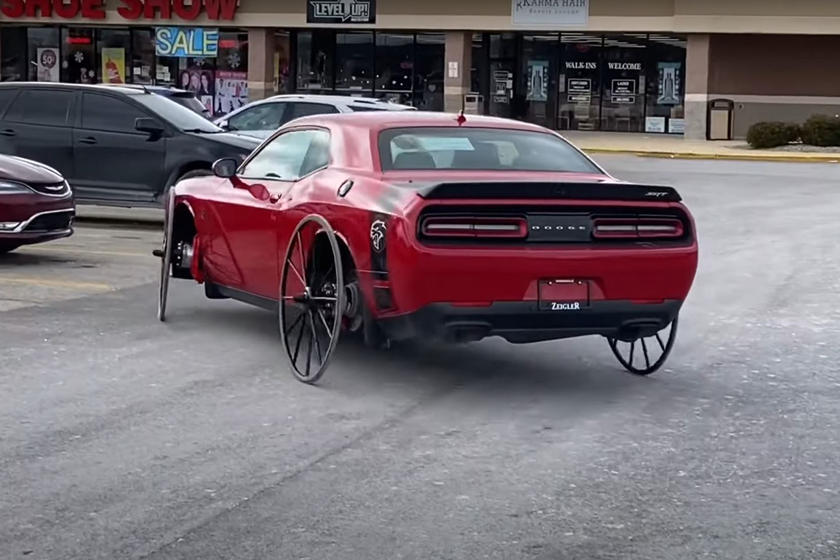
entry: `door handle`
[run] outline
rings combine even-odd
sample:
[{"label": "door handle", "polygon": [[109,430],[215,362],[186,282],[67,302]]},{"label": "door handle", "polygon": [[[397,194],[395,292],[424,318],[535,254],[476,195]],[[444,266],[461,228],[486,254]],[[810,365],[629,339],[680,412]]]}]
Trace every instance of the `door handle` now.
[{"label": "door handle", "polygon": [[16,135],[16,131],[12,129],[5,129],[1,131],[0,130],[0,134],[6,136],[14,136]]},{"label": "door handle", "polygon": [[84,138],[79,139],[80,144],[81,143],[88,144],[96,144],[97,142],[96,138],[92,137],[86,137]]}]

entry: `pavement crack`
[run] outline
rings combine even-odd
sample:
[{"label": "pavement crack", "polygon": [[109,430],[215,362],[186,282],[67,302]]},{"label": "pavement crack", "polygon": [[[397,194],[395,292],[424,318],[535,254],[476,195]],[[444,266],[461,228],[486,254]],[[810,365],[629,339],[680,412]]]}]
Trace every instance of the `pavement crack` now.
[{"label": "pavement crack", "polygon": [[312,458],[276,481],[237,501],[232,505],[214,513],[195,523],[184,531],[166,540],[152,550],[137,557],[138,560],[146,560],[152,558],[190,535],[236,510],[244,504],[252,503],[253,501],[293,480],[324,462],[361,444],[368,442],[376,436],[394,428],[420,408],[428,403],[436,400],[455,390],[462,388],[464,382],[453,382],[452,384],[432,392],[391,416],[365,430],[355,437],[338,446]]}]

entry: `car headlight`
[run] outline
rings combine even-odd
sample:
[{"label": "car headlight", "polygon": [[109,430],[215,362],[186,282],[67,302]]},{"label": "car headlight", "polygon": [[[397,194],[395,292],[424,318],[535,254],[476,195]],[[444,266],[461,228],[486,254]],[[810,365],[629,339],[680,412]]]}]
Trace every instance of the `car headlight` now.
[{"label": "car headlight", "polygon": [[26,185],[12,181],[0,180],[0,195],[7,194],[23,194],[32,193],[31,189],[29,189]]}]

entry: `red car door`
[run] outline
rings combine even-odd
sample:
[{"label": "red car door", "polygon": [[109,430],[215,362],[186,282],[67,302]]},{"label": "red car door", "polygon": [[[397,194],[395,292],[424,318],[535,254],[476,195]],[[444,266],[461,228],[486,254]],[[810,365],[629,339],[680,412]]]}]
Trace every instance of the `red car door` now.
[{"label": "red car door", "polygon": [[233,182],[235,186],[216,209],[229,250],[233,266],[238,272],[237,285],[230,286],[261,297],[275,299],[279,298],[279,263],[287,247],[289,234],[294,225],[286,223],[285,214],[291,202],[289,194],[304,185],[314,173],[327,166],[329,159],[329,134],[326,130],[314,128],[303,128],[286,131],[276,136],[262,147],[241,166]]}]

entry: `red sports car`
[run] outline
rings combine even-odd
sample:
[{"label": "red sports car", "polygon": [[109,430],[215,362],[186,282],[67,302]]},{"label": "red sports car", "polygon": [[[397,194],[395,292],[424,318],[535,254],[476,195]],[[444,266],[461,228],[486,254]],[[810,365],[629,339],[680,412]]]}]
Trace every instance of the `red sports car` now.
[{"label": "red sports car", "polygon": [[241,165],[234,158],[216,161],[212,176],[187,179],[172,188],[167,201],[163,249],[154,252],[162,261],[158,319],[164,320],[169,277],[192,279],[203,284],[208,298],[232,298],[278,312],[280,335],[294,376],[310,384],[321,378],[342,332],[359,332],[371,346],[418,337],[458,342],[498,336],[516,344],[589,335],[603,335],[621,364],[632,373],[648,374],[661,367],[673,346],[680,309],[692,286],[699,257],[694,220],[674,188],[619,182],[555,132],[535,125],[498,118],[417,112],[371,113],[308,116],[291,122],[266,139]]}]

